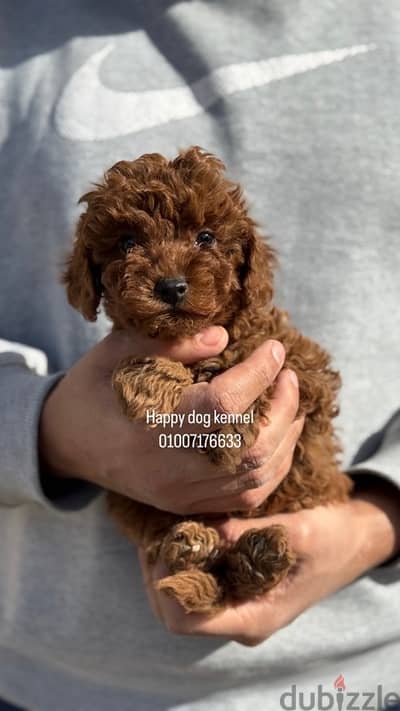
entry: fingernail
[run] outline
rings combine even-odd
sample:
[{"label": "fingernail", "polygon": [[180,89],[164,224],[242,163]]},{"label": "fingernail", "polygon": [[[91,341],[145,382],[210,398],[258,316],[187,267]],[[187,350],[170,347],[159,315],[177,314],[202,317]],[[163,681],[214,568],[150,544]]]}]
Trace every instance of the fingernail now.
[{"label": "fingernail", "polygon": [[288,373],[293,385],[297,388],[298,386],[298,379],[296,373],[292,370],[288,370]]},{"label": "fingernail", "polygon": [[204,345],[210,346],[217,345],[220,343],[225,332],[223,328],[218,326],[216,326],[207,328],[196,335],[196,339]]},{"label": "fingernail", "polygon": [[254,489],[258,488],[263,485],[264,482],[257,480],[248,476],[247,477],[243,477],[239,479],[240,488],[247,490],[250,489]]},{"label": "fingernail", "polygon": [[272,349],[272,354],[277,364],[280,365],[282,364],[285,357],[285,350],[282,344],[278,341],[273,341],[272,344],[271,351]]}]

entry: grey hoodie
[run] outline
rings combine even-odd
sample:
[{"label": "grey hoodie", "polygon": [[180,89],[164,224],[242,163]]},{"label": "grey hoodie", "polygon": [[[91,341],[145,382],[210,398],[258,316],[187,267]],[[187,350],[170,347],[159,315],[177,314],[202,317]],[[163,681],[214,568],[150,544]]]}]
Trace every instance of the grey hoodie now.
[{"label": "grey hoodie", "polygon": [[400,316],[400,218],[399,63],[400,9],[397,1],[295,0],[125,3],[87,0],[45,0],[41,3],[0,3],[0,345],[0,695],[33,711],[204,711],[300,708],[300,693],[334,693],[334,681],[342,674],[352,693],[374,693],[373,709],[387,692],[400,692],[400,586],[398,562],[379,568],[313,608],[258,647],[249,649],[220,639],[181,638],[170,635],[152,616],[144,593],[136,555],[106,516],[103,493],[82,484],[56,502],[46,499],[40,485],[37,452],[37,424],[44,397],[63,372],[109,330],[105,317],[90,325],[68,306],[58,276],[60,263],[72,237],[79,196],[114,162],[154,150],[173,157],[178,148],[197,143],[223,157],[232,176],[245,185],[253,212],[280,253],[277,302],[290,311],[297,326],[331,350],[343,378],[339,427],[348,468],[357,454],[360,467],[400,483]]}]

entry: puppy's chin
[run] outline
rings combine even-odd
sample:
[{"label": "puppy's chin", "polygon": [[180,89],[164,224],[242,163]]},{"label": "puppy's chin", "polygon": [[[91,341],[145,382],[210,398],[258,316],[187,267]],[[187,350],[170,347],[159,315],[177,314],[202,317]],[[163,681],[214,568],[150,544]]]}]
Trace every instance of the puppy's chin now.
[{"label": "puppy's chin", "polygon": [[144,309],[142,303],[140,309],[133,308],[124,303],[108,300],[105,304],[105,311],[117,329],[134,330],[145,336],[163,339],[173,339],[179,337],[190,337],[214,323],[220,323],[214,312],[198,314],[178,309],[165,310],[156,312],[153,304],[149,304],[150,308]]},{"label": "puppy's chin", "polygon": [[194,335],[213,323],[212,316],[209,317],[189,315],[182,312],[178,312],[174,314],[163,315],[152,319],[138,321],[133,319],[132,324],[139,332],[152,338],[169,339],[180,337],[189,337]]}]

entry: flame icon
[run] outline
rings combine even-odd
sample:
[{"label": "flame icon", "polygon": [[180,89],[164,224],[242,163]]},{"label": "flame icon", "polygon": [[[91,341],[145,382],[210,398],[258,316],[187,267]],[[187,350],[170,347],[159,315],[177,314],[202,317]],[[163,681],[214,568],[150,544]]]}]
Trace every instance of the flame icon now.
[{"label": "flame icon", "polygon": [[345,680],[342,674],[340,674],[336,679],[334,683],[334,688],[343,690],[346,688],[345,681]]},{"label": "flame icon", "polygon": [[344,678],[341,673],[334,682],[334,687],[336,691],[336,696],[338,711],[342,711],[344,702],[344,692],[346,687]]}]

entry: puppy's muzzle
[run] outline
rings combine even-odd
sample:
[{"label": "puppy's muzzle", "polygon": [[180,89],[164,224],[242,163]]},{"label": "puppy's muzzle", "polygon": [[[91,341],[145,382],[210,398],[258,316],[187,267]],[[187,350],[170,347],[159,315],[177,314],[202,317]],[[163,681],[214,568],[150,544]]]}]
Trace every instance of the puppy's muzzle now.
[{"label": "puppy's muzzle", "polygon": [[175,306],[184,300],[188,289],[188,285],[186,279],[183,277],[175,277],[169,278],[161,278],[156,284],[154,290],[157,297],[166,303]]}]

